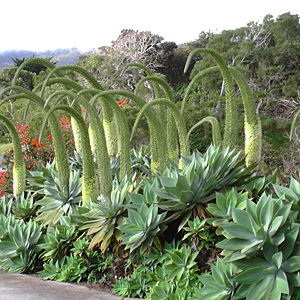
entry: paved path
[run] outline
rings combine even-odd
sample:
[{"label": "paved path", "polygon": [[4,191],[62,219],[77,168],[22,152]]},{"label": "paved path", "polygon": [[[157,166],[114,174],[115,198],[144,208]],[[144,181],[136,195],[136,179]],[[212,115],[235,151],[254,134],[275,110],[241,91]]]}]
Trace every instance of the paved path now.
[{"label": "paved path", "polygon": [[44,281],[36,277],[19,274],[11,274],[1,271],[0,272],[0,300],[121,300],[122,298],[106,292],[90,289],[84,286],[74,284],[49,281]]},{"label": "paved path", "polygon": [[0,171],[5,171],[6,167],[5,169],[5,165],[4,167],[2,163],[3,159],[3,155],[0,155]]}]

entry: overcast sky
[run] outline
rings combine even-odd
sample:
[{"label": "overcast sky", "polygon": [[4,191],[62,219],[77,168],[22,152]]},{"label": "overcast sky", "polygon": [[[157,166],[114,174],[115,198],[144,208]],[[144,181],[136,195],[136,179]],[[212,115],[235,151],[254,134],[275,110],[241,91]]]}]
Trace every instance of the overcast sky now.
[{"label": "overcast sky", "polygon": [[286,12],[300,15],[300,7],[299,0],[285,0],[281,1],[269,0],[254,0],[250,1],[236,0],[156,0],[70,0],[1,0],[0,9],[0,51],[16,49],[21,49],[37,51],[76,47],[82,50],[88,50],[110,44],[111,40],[116,40],[122,29],[132,29],[142,31],[150,31],[163,37],[165,41],[173,41],[178,44],[196,40],[201,31],[210,31],[214,32],[246,26],[248,22],[253,21],[261,22],[265,15],[270,14],[275,17]]}]

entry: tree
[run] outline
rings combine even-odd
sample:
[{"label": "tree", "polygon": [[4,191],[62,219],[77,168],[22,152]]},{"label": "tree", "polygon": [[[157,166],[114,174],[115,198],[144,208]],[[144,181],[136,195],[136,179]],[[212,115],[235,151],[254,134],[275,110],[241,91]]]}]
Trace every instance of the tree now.
[{"label": "tree", "polygon": [[[37,75],[41,72],[46,70],[47,69],[45,66],[35,62],[30,62],[32,63],[28,63],[24,68],[24,70]],[[26,61],[26,59],[24,58],[20,59],[16,58],[12,58],[13,62],[14,62],[14,66],[19,67],[22,63]],[[44,58],[55,65],[56,63],[57,62],[52,62],[53,57],[47,57],[49,58]],[[31,56],[34,57],[34,56],[35,55]]]},{"label": "tree", "polygon": [[78,63],[89,71],[107,88],[123,88],[133,90],[137,81],[141,78],[140,70],[132,70],[123,74],[121,79],[120,74],[124,67],[129,63],[141,63],[154,72],[160,65],[160,58],[163,52],[159,44],[162,42],[163,38],[156,34],[153,34],[149,31],[141,31],[141,32],[129,29],[124,29],[116,40],[111,42],[111,46],[104,46],[94,50],[94,52],[89,56]]}]

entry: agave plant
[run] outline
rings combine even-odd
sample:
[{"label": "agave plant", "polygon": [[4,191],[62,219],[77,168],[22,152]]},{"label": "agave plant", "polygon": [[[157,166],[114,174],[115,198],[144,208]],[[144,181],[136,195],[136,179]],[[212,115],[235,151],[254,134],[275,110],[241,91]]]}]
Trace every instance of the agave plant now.
[{"label": "agave plant", "polygon": [[205,226],[207,220],[205,219],[201,221],[200,220],[198,216],[193,220],[194,221],[190,220],[188,222],[188,226],[183,228],[183,230],[187,232],[182,239],[183,240],[190,238],[191,240],[191,248],[196,250],[199,251],[203,249],[204,246],[207,250],[211,246],[215,244],[215,236],[214,234],[209,232],[210,227],[212,226]]},{"label": "agave plant", "polygon": [[184,216],[182,222],[179,227],[179,231],[190,217],[194,208],[198,210],[198,213],[203,213],[203,205],[215,198],[215,192],[234,185],[238,187],[253,179],[251,171],[255,166],[245,167],[244,159],[239,160],[240,155],[236,150],[229,151],[229,147],[221,152],[219,147],[216,148],[211,145],[203,156],[199,153],[195,153],[190,157],[185,157],[185,168],[181,171],[175,168],[173,170],[167,169],[162,176],[158,176],[162,187],[154,190],[157,195],[162,198],[158,205],[162,209],[173,213],[167,220],[172,221],[180,216]]},{"label": "agave plant", "polygon": [[227,238],[216,245],[224,250],[223,253],[230,261],[242,260],[241,259],[250,257],[265,247],[265,243],[268,242],[273,244],[279,247],[282,244],[286,237],[285,230],[289,230],[295,221],[298,213],[291,211],[292,203],[286,203],[283,198],[275,199],[270,195],[263,194],[256,204],[247,198],[246,210],[234,209],[232,214],[233,222],[222,223],[222,227],[224,230],[224,236]]},{"label": "agave plant", "polygon": [[153,191],[153,187],[158,187],[158,181],[154,180],[152,184],[146,182],[143,192],[143,194],[131,193],[130,195],[131,203],[127,205],[128,217],[124,219],[124,221],[122,225],[117,228],[124,233],[120,238],[123,244],[125,244],[125,249],[129,249],[132,251],[139,247],[141,254],[148,250],[149,250],[153,243],[155,244],[158,249],[161,249],[160,243],[158,238],[158,234],[163,232],[167,227],[163,223],[166,216],[166,212],[160,214],[157,206],[158,201],[157,197]]},{"label": "agave plant", "polygon": [[245,295],[247,300],[274,299],[280,299],[284,295],[292,295],[293,289],[300,287],[299,271],[300,269],[300,253],[297,241],[299,238],[299,225],[297,224],[290,229],[285,236],[284,242],[279,246],[269,241],[265,244],[261,254],[249,259],[243,259],[233,262],[238,268],[240,270],[234,278],[234,282],[242,284],[237,291],[237,294]]},{"label": "agave plant", "polygon": [[263,257],[254,257],[234,262],[234,263],[242,272],[238,273],[234,278],[234,282],[242,284],[236,294],[246,295],[246,300],[275,299],[280,299],[284,295],[291,295],[294,288],[299,288],[300,286],[299,274],[300,266],[300,254],[299,249],[294,250],[295,243],[299,232],[299,227],[296,227],[286,235],[286,241],[279,247],[271,243],[264,246]]},{"label": "agave plant", "polygon": [[42,221],[42,224],[45,225],[52,226],[58,223],[63,215],[70,213],[81,201],[81,187],[80,170],[71,171],[69,178],[69,183],[68,187],[61,187],[61,186],[55,171],[52,172],[55,176],[54,178],[46,177],[46,182],[45,180],[43,192],[45,196],[40,200],[36,202],[36,206],[41,206],[37,212],[38,216],[37,215],[36,221]]},{"label": "agave plant", "polygon": [[205,274],[198,276],[204,287],[199,290],[200,294],[200,300],[223,300],[240,299],[244,298],[234,298],[235,292],[238,286],[238,283],[234,282],[233,278],[236,273],[237,267],[230,263],[225,263],[220,259],[218,258],[215,265],[211,265],[211,274]]},{"label": "agave plant", "polygon": [[22,273],[31,271],[35,266],[35,260],[40,250],[41,250],[40,245],[42,241],[43,235],[43,231],[42,226],[35,222],[31,220],[26,223],[20,220],[11,223],[8,227],[8,231],[1,237],[0,244],[0,260],[4,260],[1,264],[2,268],[11,272]]},{"label": "agave plant", "polygon": [[248,198],[248,192],[242,192],[238,193],[235,187],[229,193],[225,194],[220,193],[216,192],[216,203],[208,203],[207,210],[211,213],[213,217],[208,220],[214,226],[218,226],[217,233],[220,234],[223,232],[222,228],[222,224],[232,220],[233,209],[237,209],[244,210],[246,207],[246,201]]},{"label": "agave plant", "polygon": [[122,182],[119,184],[117,180],[114,181],[115,187],[112,191],[110,196],[108,199],[101,196],[98,198],[98,202],[92,204],[92,209],[85,213],[84,216],[86,219],[80,229],[87,230],[87,235],[93,235],[90,245],[90,249],[95,247],[96,245],[100,244],[100,248],[104,253],[108,248],[114,238],[118,238],[121,234],[117,228],[117,226],[122,220],[125,209],[125,205],[129,202],[128,192],[132,189],[132,187],[125,177]]},{"label": "agave plant", "polygon": [[16,222],[18,222],[18,220],[11,214],[7,215],[7,216],[0,214],[0,241],[1,239],[1,238],[8,234],[9,230],[9,229],[11,226],[15,226]]},{"label": "agave plant", "polygon": [[34,197],[35,196],[30,193],[28,193],[25,198],[24,194],[20,197],[15,200],[12,206],[12,212],[15,217],[21,219],[26,220],[35,216],[37,208]]},{"label": "agave plant", "polygon": [[5,216],[5,217],[11,214],[11,209],[13,201],[13,199],[9,199],[5,196],[2,196],[0,199],[0,216]]},{"label": "agave plant", "polygon": [[52,262],[54,263],[60,260],[67,255],[69,255],[74,242],[78,239],[79,234],[75,226],[59,225],[55,227],[52,227],[45,237],[44,242],[41,246],[43,250],[42,255],[43,260],[48,262]]}]

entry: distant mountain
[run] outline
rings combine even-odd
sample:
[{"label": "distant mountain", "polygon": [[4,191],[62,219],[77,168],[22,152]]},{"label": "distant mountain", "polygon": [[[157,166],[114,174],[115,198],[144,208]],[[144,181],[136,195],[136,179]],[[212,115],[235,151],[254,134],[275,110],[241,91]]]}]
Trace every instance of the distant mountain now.
[{"label": "distant mountain", "polygon": [[41,52],[37,52],[24,50],[11,50],[0,52],[0,72],[4,68],[10,67],[14,64],[12,58],[18,58],[18,59],[34,57],[40,57],[42,58],[53,57],[52,61],[57,62],[56,64],[57,66],[62,65],[69,65],[74,64],[78,62],[80,56],[88,55],[93,51],[82,52],[76,48],[70,49],[62,49],[50,50]]}]

